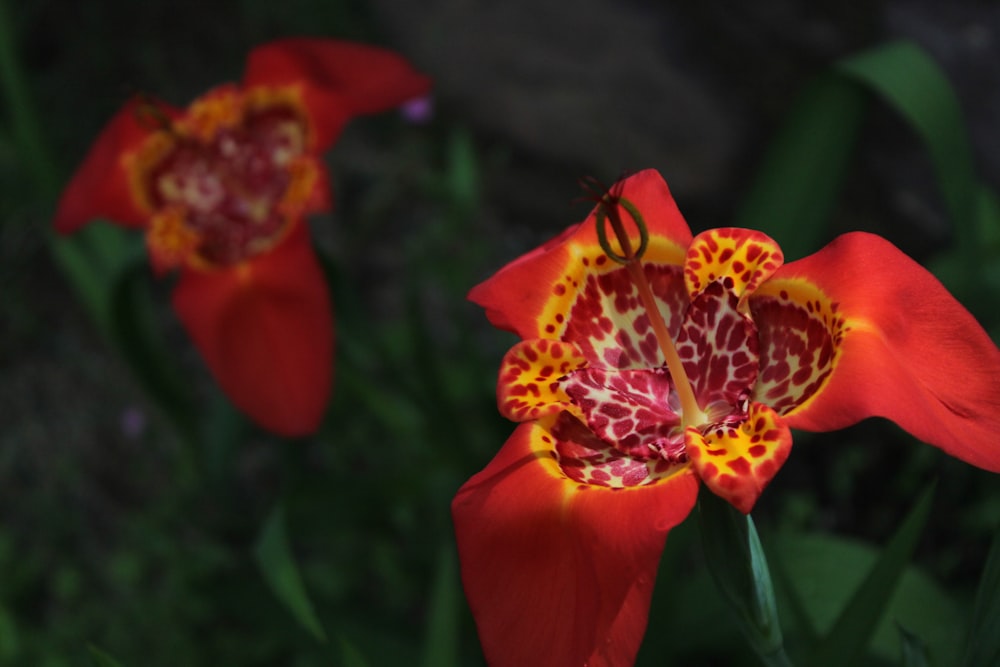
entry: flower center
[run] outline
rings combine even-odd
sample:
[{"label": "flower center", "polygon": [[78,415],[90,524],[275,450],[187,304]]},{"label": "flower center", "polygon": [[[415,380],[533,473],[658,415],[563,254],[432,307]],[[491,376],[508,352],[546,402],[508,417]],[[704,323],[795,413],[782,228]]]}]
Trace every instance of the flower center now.
[{"label": "flower center", "polygon": [[[641,262],[648,240],[648,232],[640,212],[627,200],[610,192],[601,199],[596,219],[600,243],[608,257],[624,265],[638,292],[640,300],[661,351],[681,405],[681,428],[704,423],[706,417],[694,394],[684,366],[679,356],[661,312],[658,307]],[[627,211],[641,233],[638,249],[634,249],[621,217],[620,207]],[[604,228],[605,220],[609,220],[622,253],[616,252],[608,242]]]},{"label": "flower center", "polygon": [[[686,431],[692,427],[703,434],[737,427],[746,421],[759,368],[759,344],[756,325],[742,304],[735,280],[728,274],[706,276],[696,292],[688,292],[679,272],[665,272],[655,291],[641,259],[647,244],[646,225],[634,204],[613,194],[602,196],[597,213],[598,237],[606,256],[624,267],[590,280],[580,293],[584,301],[602,300],[601,290],[619,290],[605,295],[611,308],[624,308],[633,324],[620,329],[614,340],[621,349],[642,348],[651,337],[660,354],[644,355],[646,365],[617,365],[606,355],[590,355],[590,363],[560,378],[559,385],[594,435],[621,455],[641,461],[652,458],[678,463],[687,462]],[[658,303],[669,303],[671,294],[680,289],[686,298],[681,321],[672,318],[675,334],[672,338]],[[626,231],[618,207],[625,209],[640,231],[638,250]],[[608,222],[614,231],[617,248],[610,243],[604,225]],[[637,346],[631,332],[646,338]]]},{"label": "flower center", "polygon": [[171,127],[151,136],[140,159],[145,197],[154,214],[149,231],[150,251],[169,267],[191,259],[212,265],[230,265],[272,248],[305,210],[306,201],[312,195],[319,170],[313,158],[306,154],[307,126],[293,104],[280,97],[265,104],[229,87],[195,102],[188,115]]},{"label": "flower center", "polygon": [[685,411],[671,371],[665,366],[646,368],[618,368],[590,365],[573,371],[561,380],[562,388],[579,409],[592,432],[618,452],[637,459],[658,458],[676,462],[686,462],[685,429],[691,425],[703,433],[742,424],[747,418],[752,389],[758,374],[759,359],[756,327],[751,319],[738,311],[738,298],[718,282],[711,284],[688,305],[677,338],[676,351],[694,399],[699,406],[697,421],[684,419]]}]

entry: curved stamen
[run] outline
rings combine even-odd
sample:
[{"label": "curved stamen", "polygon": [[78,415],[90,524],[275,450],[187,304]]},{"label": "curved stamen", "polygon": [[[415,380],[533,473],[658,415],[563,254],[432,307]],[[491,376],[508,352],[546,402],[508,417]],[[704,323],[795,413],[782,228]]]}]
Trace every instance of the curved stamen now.
[{"label": "curved stamen", "polygon": [[[681,424],[684,428],[705,423],[707,418],[697,401],[692,387],[669,333],[667,326],[658,306],[640,261],[648,243],[648,230],[641,214],[635,205],[623,197],[609,193],[600,198],[596,215],[597,228],[600,245],[610,259],[624,265],[637,289],[662,353],[681,404]],[[626,210],[639,230],[640,242],[638,249],[634,250],[618,209],[619,205]],[[615,252],[608,241],[605,226],[609,221],[621,249],[621,254]]]}]

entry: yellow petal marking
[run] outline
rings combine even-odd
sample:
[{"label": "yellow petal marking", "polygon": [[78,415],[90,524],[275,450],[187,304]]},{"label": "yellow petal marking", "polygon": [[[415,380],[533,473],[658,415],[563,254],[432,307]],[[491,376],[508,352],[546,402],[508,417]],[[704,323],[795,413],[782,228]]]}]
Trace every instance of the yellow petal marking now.
[{"label": "yellow petal marking", "polygon": [[[758,231],[736,228],[722,228],[706,231],[696,236],[688,249],[684,269],[685,284],[692,300],[711,283],[721,280],[726,288],[741,298],[752,292],[766,280],[783,263],[783,256],[779,246],[771,239]],[[740,308],[745,312],[745,304]]]},{"label": "yellow petal marking", "polygon": [[753,402],[744,422],[714,426],[703,431],[690,426],[686,432],[686,446],[690,462],[702,480],[712,492],[726,500],[743,513],[749,513],[760,494],[786,460],[791,448],[791,433],[782,419],[768,406]]}]

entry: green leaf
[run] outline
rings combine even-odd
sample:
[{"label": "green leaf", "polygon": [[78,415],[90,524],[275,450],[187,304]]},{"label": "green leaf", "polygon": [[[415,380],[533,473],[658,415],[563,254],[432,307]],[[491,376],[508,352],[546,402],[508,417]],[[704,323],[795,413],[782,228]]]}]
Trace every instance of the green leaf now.
[{"label": "green leaf", "polygon": [[899,632],[902,650],[902,656],[901,663],[902,667],[929,667],[929,661],[926,647],[922,641],[914,634],[910,632],[901,625],[897,624],[897,628]]},{"label": "green leaf", "polygon": [[712,576],[736,613],[742,629],[755,651],[767,665],[789,665],[783,646],[783,639],[767,562],[753,522],[749,515],[743,515],[728,503],[706,489],[702,489],[698,504],[699,523],[706,560]]},{"label": "green leaf", "polygon": [[[797,605],[803,610],[815,636],[827,634],[878,559],[880,550],[854,539],[822,534],[783,533],[770,544],[774,572],[781,585],[777,590],[784,629],[790,643],[793,636],[805,650],[814,644],[804,636],[799,617],[786,613]],[[946,590],[917,568],[908,567],[902,576],[882,618],[875,629],[867,651],[883,663],[898,662],[901,649],[897,623],[918,635],[927,647],[933,665],[957,665],[961,646],[961,635],[965,625],[961,605],[951,598]]]},{"label": "green leaf", "polygon": [[0,656],[1,664],[8,664],[13,663],[20,653],[20,647],[19,634],[15,620],[7,610],[5,606],[0,605]]},{"label": "green leaf", "polygon": [[896,42],[845,59],[834,65],[833,72],[813,82],[799,96],[764,157],[756,177],[736,217],[736,225],[763,230],[779,242],[788,260],[797,258],[816,250],[827,235],[826,225],[853,153],[869,93],[881,97],[911,124],[930,154],[962,255],[969,258],[966,271],[976,270],[972,259],[978,256],[975,216],[978,183],[969,138],[956,94],[939,66],[924,51],[912,43]]},{"label": "green leaf", "polygon": [[144,258],[138,258],[120,272],[112,285],[111,293],[110,328],[111,338],[138,378],[149,396],[170,418],[183,435],[189,439],[193,438],[194,426],[190,419],[194,412],[188,386],[181,380],[175,369],[176,354],[167,349],[156,327],[148,281],[148,265]]},{"label": "green leaf", "polygon": [[459,615],[460,593],[454,548],[451,544],[441,550],[438,560],[438,566],[429,603],[427,628],[424,641],[422,667],[458,667]]},{"label": "green leaf", "polygon": [[20,160],[29,170],[41,195],[47,196],[56,191],[58,184],[58,179],[45,143],[40,115],[36,114],[27,84],[28,79],[18,57],[18,46],[17,39],[27,36],[18,34],[5,2],[0,1],[0,91],[3,95],[6,119],[12,126],[12,132]]},{"label": "green leaf", "polygon": [[254,555],[266,581],[280,600],[286,605],[302,626],[321,642],[326,642],[326,635],[308,597],[297,565],[292,554],[288,541],[283,507],[279,504],[266,519],[254,550]]},{"label": "green leaf", "polygon": [[995,254],[1000,250],[1000,199],[993,190],[982,185],[978,192],[976,214],[977,231],[976,236],[985,244],[989,251]]},{"label": "green leaf", "polygon": [[930,510],[933,493],[933,485],[926,489],[885,548],[855,593],[840,613],[832,628],[816,649],[808,664],[814,667],[840,667],[853,663],[854,659],[864,650],[884,613],[890,600],[916,546]]},{"label": "green leaf", "polygon": [[867,96],[860,87],[838,76],[824,76],[807,86],[799,96],[765,154],[754,181],[736,217],[736,226],[761,230],[773,237],[780,245],[787,260],[796,259],[817,250],[828,237],[827,224],[846,174],[850,159],[856,145]]},{"label": "green leaf", "polygon": [[91,661],[94,667],[122,667],[121,663],[120,663],[108,654],[100,649],[90,644],[88,648],[90,655]]},{"label": "green leaf", "polygon": [[119,275],[141,249],[141,244],[130,243],[128,232],[106,223],[97,222],[90,224],[69,237],[58,236],[53,230],[48,235],[50,247],[57,264],[102,335],[112,341],[111,311],[113,287]]},{"label": "green leaf", "polygon": [[962,663],[963,667],[977,667],[981,665],[991,665],[1000,664],[1000,530],[995,536],[977,591]]},{"label": "green leaf", "polygon": [[982,186],[979,190],[976,211],[977,236],[981,255],[977,266],[979,270],[978,280],[966,292],[961,295],[963,302],[969,306],[981,321],[996,321],[996,304],[1000,299],[1000,199],[992,189]]},{"label": "green leaf", "polygon": [[955,92],[941,69],[928,54],[915,44],[907,42],[895,42],[841,61],[836,70],[864,85],[887,101],[910,123],[926,145],[931,157],[960,246],[969,258],[976,255],[976,236],[973,216],[978,186],[971,147],[962,112]]}]

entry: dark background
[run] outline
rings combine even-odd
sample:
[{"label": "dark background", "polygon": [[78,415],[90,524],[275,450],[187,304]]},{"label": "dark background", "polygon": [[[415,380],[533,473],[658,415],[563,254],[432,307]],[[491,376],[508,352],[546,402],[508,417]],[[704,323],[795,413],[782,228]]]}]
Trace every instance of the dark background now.
[{"label": "dark background", "polygon": [[[314,665],[342,661],[338,638],[358,647],[372,665],[397,664],[422,646],[434,577],[452,547],[447,504],[460,483],[486,463],[512,428],[494,414],[492,391],[497,365],[511,338],[491,330],[463,293],[504,263],[585,215],[576,179],[589,174],[606,180],[647,167],[660,169],[694,230],[727,225],[752,182],[762,154],[802,87],[839,58],[896,39],[914,40],[942,66],[960,98],[983,181],[1000,181],[1000,5],[994,2],[907,0],[891,2],[571,2],[431,0],[84,2],[7,1],[9,23],[49,156],[66,179],[100,128],[129,95],[147,91],[180,106],[219,82],[239,79],[246,51],[265,40],[300,33],[379,43],[400,52],[435,80],[433,118],[417,124],[395,113],[355,121],[331,152],[336,211],[313,221],[317,243],[331,259],[339,329],[337,394],[322,433],[308,442],[288,444],[242,424],[238,447],[208,452],[199,485],[178,490],[176,435],[115,350],[95,330],[48,250],[53,188],[36,180],[0,112],[0,229],[0,573],[0,664],[80,665],[91,641],[131,665]],[[871,423],[841,433],[797,438],[795,453],[754,512],[763,526],[832,533],[882,544],[928,480],[940,479],[936,504],[918,554],[921,564],[967,606],[1000,512],[995,479],[913,443],[891,424]],[[829,232],[864,229],[881,233],[919,260],[929,260],[952,240],[941,197],[924,146],[893,111],[873,102]],[[247,555],[263,517],[280,497],[289,509],[290,535],[331,643],[318,646],[275,601]],[[167,308],[168,283],[155,284],[157,315],[193,393],[212,405],[222,403]],[[479,664],[471,620],[461,604],[461,664]],[[732,631],[698,664],[745,649]],[[987,325],[1000,321],[993,311],[979,314]],[[697,548],[681,560],[697,569]]]}]

